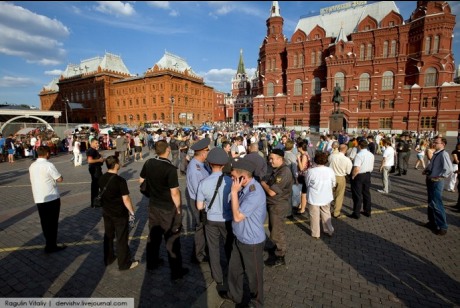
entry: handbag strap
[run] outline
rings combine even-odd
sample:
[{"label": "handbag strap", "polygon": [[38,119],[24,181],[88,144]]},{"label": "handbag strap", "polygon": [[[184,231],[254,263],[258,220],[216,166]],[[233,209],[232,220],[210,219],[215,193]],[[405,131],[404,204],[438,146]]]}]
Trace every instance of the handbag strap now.
[{"label": "handbag strap", "polygon": [[112,175],[103,189],[99,194],[98,196],[100,199],[106,190],[110,182],[116,175],[115,173],[113,176]]},{"label": "handbag strap", "polygon": [[214,193],[213,197],[212,198],[208,207],[207,206],[207,211],[209,211],[214,201],[218,191],[219,187],[220,187],[223,180],[224,173],[223,175],[222,173],[219,177]]}]

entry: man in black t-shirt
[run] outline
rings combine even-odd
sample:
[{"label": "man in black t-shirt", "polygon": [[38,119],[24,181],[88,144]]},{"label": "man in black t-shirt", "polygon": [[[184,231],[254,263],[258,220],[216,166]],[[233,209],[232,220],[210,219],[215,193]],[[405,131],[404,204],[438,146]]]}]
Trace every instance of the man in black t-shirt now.
[{"label": "man in black t-shirt", "polygon": [[171,279],[174,281],[180,279],[190,271],[186,268],[182,268],[182,262],[180,238],[180,233],[182,228],[181,197],[179,184],[178,180],[177,169],[168,159],[171,149],[166,140],[161,140],[155,143],[155,151],[159,158],[149,159],[144,165],[140,174],[140,183],[147,179],[147,185],[150,192],[149,211],[149,235],[146,249],[147,269],[153,270],[159,267],[163,262],[159,256],[162,237],[164,237],[171,271]]},{"label": "man in black t-shirt", "polygon": [[91,207],[94,207],[93,202],[94,198],[98,195],[99,191],[99,179],[102,175],[102,167],[104,160],[103,156],[98,152],[99,146],[99,141],[95,138],[91,140],[90,148],[86,152],[89,168],[89,172],[91,176]]}]

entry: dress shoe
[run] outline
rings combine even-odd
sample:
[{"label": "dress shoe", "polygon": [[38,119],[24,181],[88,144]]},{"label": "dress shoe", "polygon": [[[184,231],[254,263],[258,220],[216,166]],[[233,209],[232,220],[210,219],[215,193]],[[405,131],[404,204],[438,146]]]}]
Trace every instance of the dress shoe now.
[{"label": "dress shoe", "polygon": [[53,253],[61,251],[67,248],[67,246],[65,245],[60,245],[62,246],[57,246],[49,248],[47,247],[45,247],[45,253]]},{"label": "dress shoe", "polygon": [[359,219],[360,217],[354,213],[350,214],[348,214],[347,217],[355,219]]},{"label": "dress shoe", "polygon": [[437,235],[438,235],[442,236],[447,234],[447,230],[445,229],[438,229],[433,232]]},{"label": "dress shoe", "polygon": [[371,217],[371,213],[366,213],[368,212],[361,211],[360,213],[365,216],[367,217]]},{"label": "dress shoe", "polygon": [[265,265],[271,267],[275,267],[282,266],[286,265],[284,256],[278,256],[280,257],[268,258],[264,263]]},{"label": "dress shoe", "polygon": [[161,258],[159,258],[159,259],[155,261],[151,264],[149,263],[147,266],[147,270],[154,270],[158,268],[164,264],[164,260]]},{"label": "dress shoe", "polygon": [[178,271],[180,272],[172,275],[171,274],[171,279],[173,282],[177,282],[190,272],[188,268],[182,268],[182,269]]}]

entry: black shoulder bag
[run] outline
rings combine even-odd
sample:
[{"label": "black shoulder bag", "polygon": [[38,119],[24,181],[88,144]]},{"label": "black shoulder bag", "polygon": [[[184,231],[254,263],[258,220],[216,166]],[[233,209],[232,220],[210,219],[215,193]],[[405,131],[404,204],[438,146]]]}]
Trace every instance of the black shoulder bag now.
[{"label": "black shoulder bag", "polygon": [[102,197],[108,186],[110,182],[116,175],[113,175],[108,181],[107,183],[101,192],[94,198],[93,202],[92,207],[97,208],[102,207]]},{"label": "black shoulder bag", "polygon": [[219,177],[213,196],[208,207],[207,207],[207,211],[205,209],[203,209],[199,211],[200,221],[202,224],[206,224],[207,222],[207,213],[211,208],[217,194],[218,190],[221,185],[224,175],[225,174],[221,174]]}]

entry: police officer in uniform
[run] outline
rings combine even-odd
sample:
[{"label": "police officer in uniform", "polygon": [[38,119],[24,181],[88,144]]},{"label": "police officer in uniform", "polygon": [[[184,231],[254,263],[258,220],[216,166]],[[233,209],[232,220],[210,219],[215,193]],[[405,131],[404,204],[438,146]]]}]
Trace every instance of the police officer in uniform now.
[{"label": "police officer in uniform", "polygon": [[208,177],[210,173],[209,168],[205,163],[209,150],[210,138],[205,138],[191,145],[191,148],[194,152],[194,156],[188,165],[186,175],[186,182],[187,186],[186,195],[187,204],[188,208],[192,213],[194,220],[195,227],[194,244],[194,252],[192,255],[192,262],[197,263],[207,262],[207,259],[205,249],[206,245],[203,225],[200,221],[199,212],[196,206],[196,197],[199,183],[204,179]]},{"label": "police officer in uniform", "polygon": [[190,271],[186,268],[182,268],[182,262],[180,236],[182,223],[181,204],[181,197],[177,169],[168,159],[171,149],[166,140],[161,140],[155,143],[155,151],[158,157],[146,161],[141,171],[139,182],[141,183],[146,179],[150,191],[149,210],[149,235],[146,250],[147,270],[151,271],[159,267],[164,262],[159,256],[162,237],[164,237],[171,273],[171,279],[175,281],[180,279]]},{"label": "police officer in uniform", "polygon": [[102,175],[102,166],[104,161],[105,161],[101,154],[98,152],[99,148],[99,141],[95,138],[91,140],[90,147],[86,152],[88,163],[89,168],[89,172],[91,176],[91,207],[94,207],[93,202],[94,198],[99,194],[99,180]]},{"label": "police officer in uniform", "polygon": [[[264,222],[266,218],[266,198],[265,193],[260,185],[253,177],[253,173],[255,169],[253,163],[243,158],[237,158],[232,163],[232,169],[231,173],[233,181],[231,192],[231,204],[233,220],[232,225],[233,231],[235,238],[230,259],[228,278],[228,292],[220,294],[224,299],[229,299],[240,305],[262,307],[264,298],[263,293],[263,252],[265,240]],[[245,272],[249,283],[250,297],[250,303],[242,303],[243,297],[243,279]]]},{"label": "police officer in uniform", "polygon": [[285,265],[285,257],[287,245],[285,230],[285,220],[286,216],[290,210],[290,203],[292,191],[292,186],[294,183],[293,175],[290,168],[285,164],[284,157],[284,151],[280,149],[273,149],[269,157],[269,162],[273,169],[269,179],[260,182],[267,196],[267,206],[269,217],[269,223],[270,239],[274,245],[269,257],[265,262],[265,265],[273,267]]},{"label": "police officer in uniform", "polygon": [[410,152],[411,150],[410,145],[408,141],[409,133],[405,132],[400,136],[400,140],[397,146],[397,153],[398,165],[399,173],[395,175],[398,176],[405,175],[407,174],[409,158],[410,158]]},{"label": "police officer in uniform", "polygon": [[212,276],[217,285],[217,291],[220,293],[224,291],[224,276],[221,264],[220,249],[220,239],[224,244],[224,250],[226,255],[227,265],[230,259],[230,255],[233,243],[232,220],[232,214],[229,199],[232,184],[232,180],[230,176],[223,174],[223,169],[228,161],[228,154],[221,148],[216,147],[211,150],[208,155],[207,160],[213,170],[210,176],[202,180],[198,187],[197,197],[196,201],[198,210],[205,209],[207,216],[207,221],[204,226],[206,239],[208,245],[210,266]]}]

